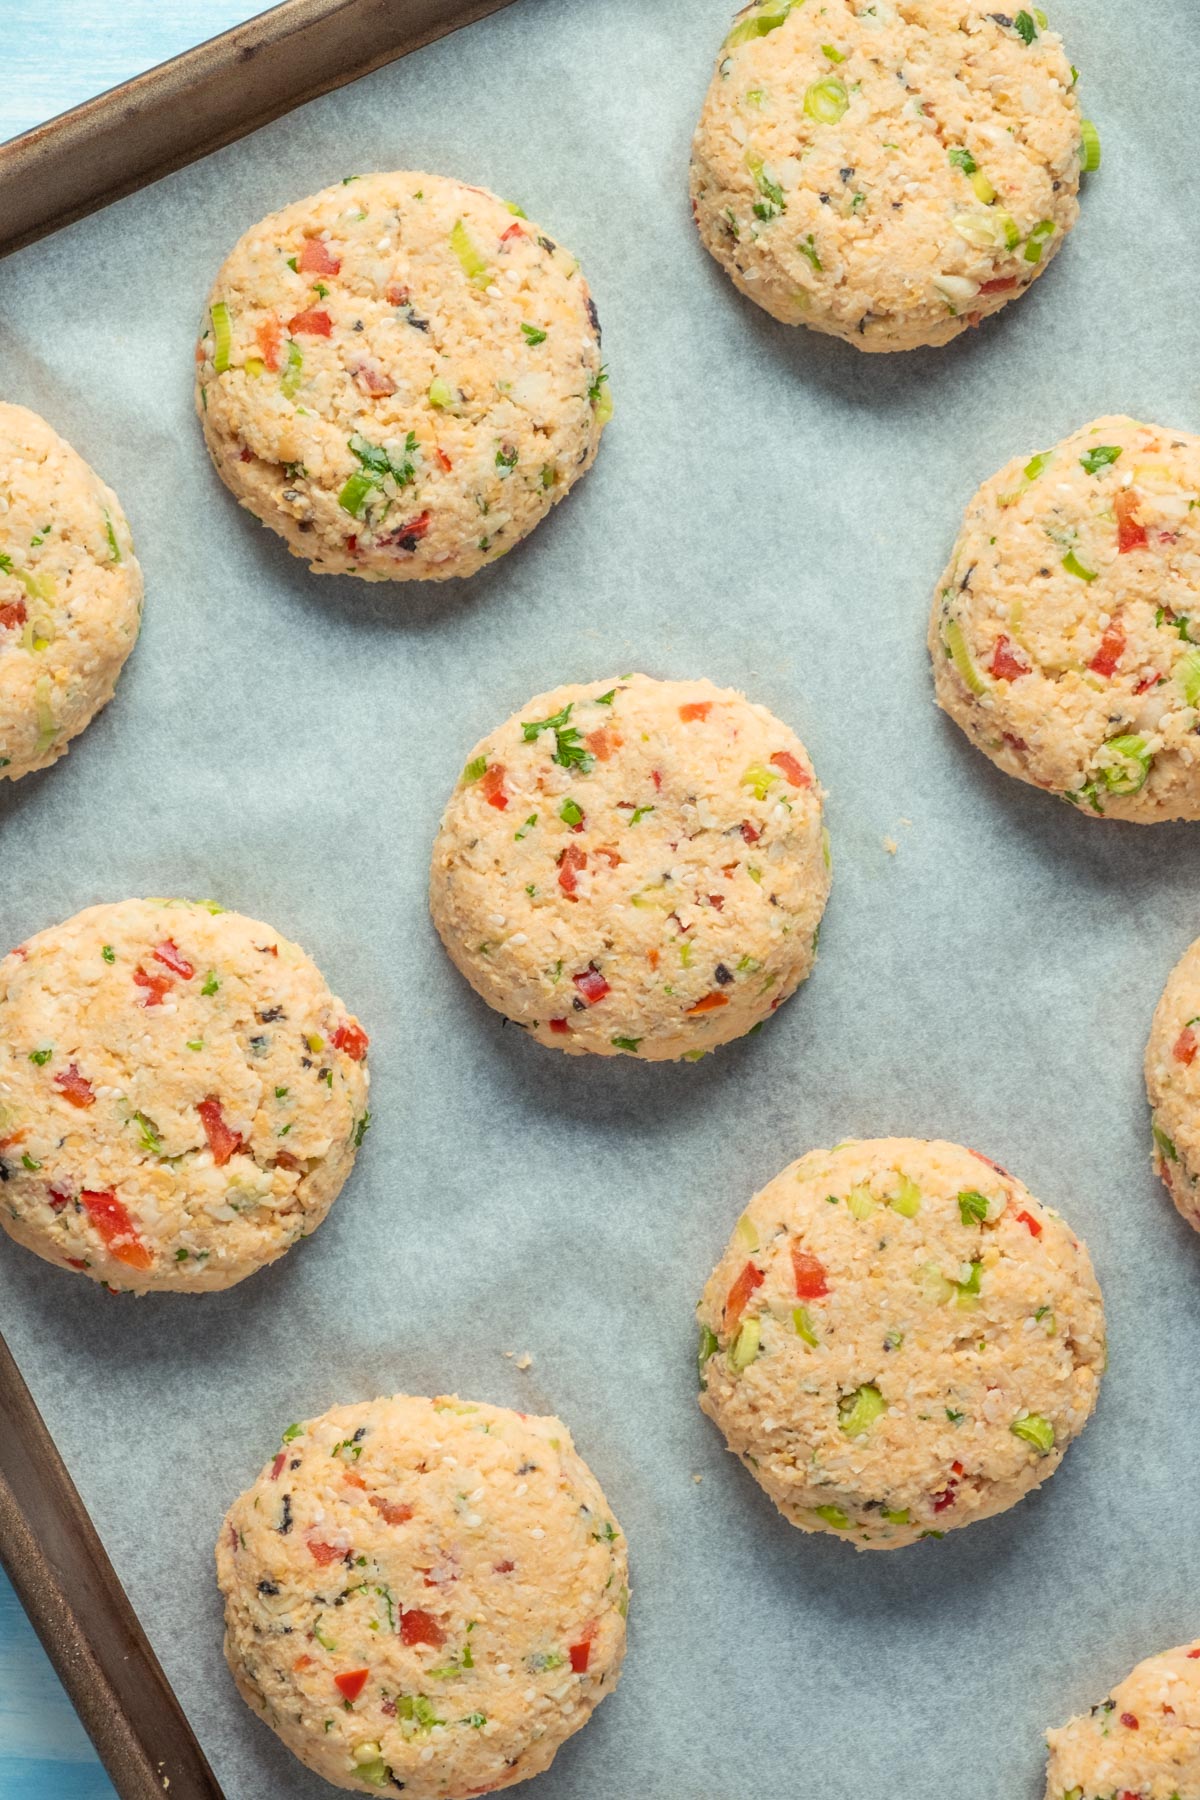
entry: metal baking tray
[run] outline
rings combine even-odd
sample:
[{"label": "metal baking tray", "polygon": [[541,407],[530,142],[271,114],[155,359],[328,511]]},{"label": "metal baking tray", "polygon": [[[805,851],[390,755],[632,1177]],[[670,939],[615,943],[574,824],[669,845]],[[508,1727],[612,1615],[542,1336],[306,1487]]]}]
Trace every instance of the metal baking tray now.
[{"label": "metal baking tray", "polygon": [[[112,704],[56,767],[0,793],[0,942],[12,943],[92,902],[138,894],[211,894],[301,941],[372,1034],[372,1130],[329,1221],[279,1263],[223,1296],[116,1300],[0,1241],[0,1322],[56,1445],[228,1800],[330,1800],[238,1699],[223,1665],[211,1550],[223,1515],[293,1419],[387,1391],[459,1393],[565,1418],[631,1542],[630,1650],[620,1686],[529,1792],[544,1800],[734,1800],[802,1786],[830,1800],[1039,1800],[1045,1727],[1093,1704],[1140,1656],[1190,1638],[1200,1437],[1186,1429],[1200,1347],[1200,1249],[1150,1174],[1140,1053],[1167,970],[1200,928],[1196,828],[1093,821],[1001,775],[933,708],[924,627],[933,590],[972,490],[1014,453],[1039,451],[1104,411],[1197,429],[1192,71],[1200,54],[1200,11],[1177,0],[1052,5],[1106,152],[1071,240],[1026,298],[943,351],[880,358],[773,323],[734,292],[697,242],[687,203],[688,143],[732,0],[523,0],[260,129],[0,263],[0,388],[49,418],[118,491],[147,576],[146,626]],[[616,411],[594,468],[523,546],[464,584],[386,588],[312,576],[227,496],[209,465],[191,408],[193,338],[213,272],[239,234],[271,209],[353,173],[386,167],[436,169],[502,193],[579,257],[600,313]],[[1113,1355],[1096,1416],[1047,1487],[1004,1516],[888,1557],[801,1535],[778,1517],[695,1407],[693,1305],[747,1197],[808,1147],[887,1133],[951,1137],[1007,1165],[1087,1239],[1105,1294]],[[815,974],[759,1035],[687,1067],[558,1057],[500,1023],[449,967],[426,916],[427,861],[440,812],[472,744],[539,691],[636,669],[739,686],[798,729],[828,791],[835,878]],[[12,243],[82,204],[76,188],[13,226],[12,146],[0,215]]]},{"label": "metal baking tray", "polygon": [[0,146],[0,256],[10,253],[251,132],[315,96],[323,94],[507,5],[513,0],[283,0],[281,4]]}]

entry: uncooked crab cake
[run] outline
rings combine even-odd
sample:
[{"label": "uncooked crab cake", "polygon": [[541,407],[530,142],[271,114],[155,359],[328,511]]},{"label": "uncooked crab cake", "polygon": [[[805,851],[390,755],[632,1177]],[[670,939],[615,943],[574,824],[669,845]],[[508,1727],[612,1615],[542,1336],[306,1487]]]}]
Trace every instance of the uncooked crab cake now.
[{"label": "uncooked crab cake", "polygon": [[785,1517],[803,1530],[837,1533],[861,1549],[892,1549],[1002,1512],[1050,1477],[1093,1411],[1105,1357],[1102,1301],[1087,1252],[1062,1219],[988,1158],[946,1141],[856,1140],[802,1157],[752,1199],[700,1300],[700,1404]]},{"label": "uncooked crab cake", "polygon": [[114,1289],[196,1291],[229,1288],[319,1226],[350,1171],[367,1119],[366,1033],[329,990],[310,958],[268,926],[207,902],[131,900],[93,907],[29,939],[0,962],[0,1224],[17,1241],[57,1266],[74,1268]]},{"label": "uncooked crab cake", "polygon": [[1195,1229],[1200,1230],[1200,984],[1200,939],[1193,943],[1172,970],[1155,1011],[1145,1055],[1145,1076],[1152,1113],[1152,1162],[1182,1217]]},{"label": "uncooked crab cake", "polygon": [[458,1400],[400,1395],[334,1409],[284,1433],[283,1447],[229,1511],[217,1547],[218,1581],[225,1598],[225,1655],[242,1695],[304,1763],[338,1787],[364,1792],[404,1790],[407,1800],[450,1800],[497,1791],[540,1773],[616,1684],[625,1647],[628,1598],[626,1545],[600,1488],[561,1421]]},{"label": "uncooked crab cake", "polygon": [[525,537],[592,463],[611,405],[595,308],[576,260],[515,208],[485,191],[439,176],[404,172],[357,177],[270,215],[241,238],[216,277],[197,350],[197,406],[219,476],[238,499],[319,573],[351,573],[369,580],[443,579],[471,574]]},{"label": "uncooked crab cake", "polygon": [[41,417],[22,407],[0,402],[0,779],[13,779],[53,764],[113,696],[118,678],[140,628],[143,582],[125,515],[115,495],[73,449]]},{"label": "uncooked crab cake", "polygon": [[945,343],[1025,292],[1048,265],[1077,220],[1080,168],[1098,165],[1098,138],[1080,118],[1072,70],[1059,38],[1033,9],[1010,15],[989,8],[989,0],[878,0],[870,6],[847,0],[805,5],[799,0],[759,0],[739,14],[721,50],[693,143],[691,192],[702,241],[742,292],[783,323],[805,325],[874,352]]},{"label": "uncooked crab cake", "polygon": [[1180,1800],[1200,1794],[1200,1639],[1148,1658],[1137,1665],[1100,1705],[1046,1735],[1050,1749],[1045,1800]]},{"label": "uncooked crab cake", "polygon": [[444,816],[432,859],[431,902],[434,921],[452,959],[483,1000],[542,1042],[573,1053],[626,1054],[654,1060],[698,1057],[758,1026],[810,973],[830,881],[820,787],[801,741],[763,707],[706,680],[662,681],[634,674],[618,680],[562,687],[536,698],[473,749]]},{"label": "uncooked crab cake", "polygon": [[1145,823],[1200,815],[1200,437],[1122,418],[1105,416],[1046,452],[1014,459],[982,486],[969,505],[959,537],[934,599],[929,635],[937,700],[970,738],[1002,771],[1067,799],[1086,815]]}]

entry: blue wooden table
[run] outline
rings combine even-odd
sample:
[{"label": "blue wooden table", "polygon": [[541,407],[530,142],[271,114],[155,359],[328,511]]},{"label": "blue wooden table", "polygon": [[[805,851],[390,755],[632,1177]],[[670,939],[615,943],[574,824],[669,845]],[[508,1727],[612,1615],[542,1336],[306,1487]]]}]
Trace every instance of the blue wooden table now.
[{"label": "blue wooden table", "polygon": [[[6,73],[0,88],[0,142],[265,9],[250,0],[107,0],[0,0],[0,66]],[[0,1800],[115,1800],[114,1790],[103,1772],[7,1582],[0,1573]]]}]

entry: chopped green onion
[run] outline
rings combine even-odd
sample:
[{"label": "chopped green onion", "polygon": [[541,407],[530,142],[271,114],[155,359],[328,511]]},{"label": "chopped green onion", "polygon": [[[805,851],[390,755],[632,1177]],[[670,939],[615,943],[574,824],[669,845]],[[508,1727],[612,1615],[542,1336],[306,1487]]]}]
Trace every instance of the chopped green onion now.
[{"label": "chopped green onion", "polygon": [[210,969],[202,986],[201,993],[203,997],[209,997],[218,991],[220,984],[215,971]]},{"label": "chopped green onion", "polygon": [[890,1197],[889,1204],[894,1211],[905,1217],[914,1218],[920,1210],[921,1192],[918,1186],[907,1175],[901,1174],[899,1188],[896,1194]]},{"label": "chopped green onion", "polygon": [[103,945],[101,952],[103,960],[108,964],[114,964],[116,959],[115,950],[111,945]]},{"label": "chopped green onion", "polygon": [[613,415],[613,400],[606,367],[602,366],[594,380],[589,386],[588,397],[592,405],[596,424],[602,427],[610,421]]},{"label": "chopped green onion", "polygon": [[527,342],[531,347],[539,345],[547,340],[547,331],[526,322],[522,322],[520,329]]},{"label": "chopped green onion", "polygon": [[1118,794],[1132,794],[1141,790],[1147,780],[1153,758],[1143,737],[1133,734],[1121,734],[1107,741],[1102,747],[1096,761],[1105,784],[1109,791]]},{"label": "chopped green onion", "polygon": [[446,409],[454,404],[454,391],[442,377],[437,377],[431,382],[428,392],[428,398],[432,406],[439,409]]},{"label": "chopped green onion", "polygon": [[22,1163],[25,1168],[31,1172],[36,1172],[41,1169],[42,1163],[27,1152],[22,1154]]},{"label": "chopped green onion", "polygon": [[1173,670],[1173,674],[1181,689],[1186,703],[1191,706],[1200,706],[1200,651],[1190,650],[1178,660]]},{"label": "chopped green onion", "polygon": [[519,828],[514,834],[514,841],[520,841],[526,837],[531,829],[537,824],[538,815],[536,812],[527,818],[523,826]]},{"label": "chopped green onion", "polygon": [[796,1335],[811,1347],[818,1347],[819,1340],[814,1330],[811,1315],[806,1307],[798,1306],[793,1309],[792,1316],[793,1325]]},{"label": "chopped green onion", "polygon": [[1037,36],[1037,28],[1034,19],[1029,12],[1023,10],[1017,13],[1013,21],[1014,28],[1027,46],[1033,43]]},{"label": "chopped green onion", "polygon": [[909,1509],[883,1509],[882,1516],[885,1521],[895,1524],[907,1524],[911,1522]]},{"label": "chopped green onion", "polygon": [[960,169],[968,176],[974,174],[978,168],[978,164],[970,151],[964,147],[952,147],[948,152],[948,159],[951,165]]},{"label": "chopped green onion", "polygon": [[741,785],[749,786],[758,800],[764,800],[769,790],[779,779],[772,771],[761,764],[752,764],[741,776]]},{"label": "chopped green onion", "polygon": [[761,1325],[758,1318],[751,1318],[744,1321],[729,1352],[729,1365],[734,1372],[741,1372],[751,1364],[759,1355],[761,1344]]},{"label": "chopped green onion", "polygon": [[106,536],[112,562],[119,563],[123,560],[110,515],[106,508],[104,514]]},{"label": "chopped green onion", "polygon": [[1122,454],[1122,447],[1109,445],[1102,445],[1091,448],[1079,461],[1088,474],[1095,475],[1102,469],[1115,463]]},{"label": "chopped green onion", "polygon": [[215,373],[219,374],[225,372],[229,367],[232,342],[231,320],[228,305],[222,301],[211,306],[210,314],[214,340],[213,363]]},{"label": "chopped green onion", "polygon": [[559,816],[564,822],[573,827],[581,824],[584,818],[583,809],[572,798],[568,797],[563,802],[559,811]]},{"label": "chopped green onion", "polygon": [[1087,118],[1081,121],[1081,163],[1084,172],[1094,172],[1100,168],[1102,157],[1101,143],[1098,131],[1094,123]]},{"label": "chopped green onion", "polygon": [[471,760],[464,768],[461,780],[466,784],[472,784],[482,778],[486,771],[487,765],[487,756],[481,756]]},{"label": "chopped green onion", "polygon": [[1152,1127],[1152,1133],[1155,1144],[1162,1155],[1168,1160],[1174,1162],[1178,1161],[1178,1152],[1173,1140],[1155,1123]]},{"label": "chopped green onion", "polygon": [[1070,574],[1088,583],[1097,579],[1098,572],[1090,570],[1081,563],[1072,549],[1062,560],[1062,567]]},{"label": "chopped green onion", "polygon": [[280,390],[284,397],[290,399],[295,397],[300,384],[303,362],[303,354],[298,344],[290,339],[287,346],[286,363],[280,377]]},{"label": "chopped green onion", "polygon": [[613,1046],[632,1054],[636,1054],[642,1039],[624,1036],[614,1036],[611,1040]]},{"label": "chopped green onion", "polygon": [[878,1388],[870,1383],[861,1386],[851,1395],[844,1397],[839,1403],[839,1426],[845,1435],[852,1438],[863,1435],[887,1410],[887,1404]]},{"label": "chopped green onion", "polygon": [[1054,451],[1036,454],[1025,466],[1023,472],[1025,479],[1031,482],[1037,478],[1045,468],[1053,459]]},{"label": "chopped green onion", "polygon": [[795,0],[779,0],[767,11],[760,11],[737,22],[725,41],[724,48],[732,48],[769,34],[783,24],[791,11]]},{"label": "chopped green onion", "polygon": [[1043,1455],[1048,1454],[1055,1446],[1055,1433],[1052,1423],[1042,1415],[1034,1413],[1016,1421],[1010,1427],[1011,1433],[1034,1446]]},{"label": "chopped green onion", "polygon": [[846,60],[845,55],[839,51],[834,45],[821,45],[822,54],[831,62],[835,64],[840,64]]},{"label": "chopped green onion", "polygon": [[849,106],[849,97],[845,84],[836,76],[827,76],[811,84],[804,95],[803,110],[808,116],[821,123],[836,124],[842,119]]},{"label": "chopped green onion", "polygon": [[37,1066],[43,1066],[51,1060],[53,1052],[51,1048],[42,1048],[29,1053],[29,1060]]},{"label": "chopped green onion", "polygon": [[814,1509],[815,1515],[836,1530],[851,1530],[851,1520],[843,1510],[835,1505],[827,1504]]},{"label": "chopped green onion", "polygon": [[747,154],[746,163],[752,175],[759,193],[763,196],[763,200],[754,204],[753,210],[756,217],[764,222],[786,211],[786,202],[782,188],[774,178],[762,158],[754,154]]},{"label": "chopped green onion", "polygon": [[1053,221],[1041,220],[1033,227],[1027,239],[1024,250],[1025,261],[1035,265],[1041,262],[1045,242],[1054,235],[1056,227]]},{"label": "chopped green onion", "polygon": [[864,1186],[855,1186],[847,1197],[848,1209],[856,1220],[864,1221],[871,1216],[878,1208],[868,1189]]},{"label": "chopped green onion", "polygon": [[981,1261],[975,1258],[971,1263],[971,1273],[966,1281],[955,1282],[956,1302],[960,1308],[971,1309],[977,1306],[981,1285]]},{"label": "chopped green onion", "polygon": [[704,1369],[709,1359],[718,1349],[718,1339],[709,1327],[702,1325],[698,1354],[698,1360],[702,1387],[707,1385],[704,1379]]},{"label": "chopped green onion", "polygon": [[469,281],[480,288],[488,286],[492,278],[488,263],[471,238],[463,221],[459,218],[450,233],[450,245]]},{"label": "chopped green onion", "polygon": [[952,619],[946,622],[943,631],[943,641],[957,672],[972,694],[980,697],[987,689],[989,684],[980,673],[968,649],[962,627],[958,620]]},{"label": "chopped green onion", "polygon": [[372,474],[366,471],[360,471],[349,477],[339,494],[339,505],[355,518],[360,518],[371,495],[376,491],[378,484]]},{"label": "chopped green onion", "polygon": [[743,1213],[740,1217],[735,1228],[736,1235],[743,1246],[750,1252],[756,1251],[760,1246],[760,1238],[756,1225],[747,1212]]}]

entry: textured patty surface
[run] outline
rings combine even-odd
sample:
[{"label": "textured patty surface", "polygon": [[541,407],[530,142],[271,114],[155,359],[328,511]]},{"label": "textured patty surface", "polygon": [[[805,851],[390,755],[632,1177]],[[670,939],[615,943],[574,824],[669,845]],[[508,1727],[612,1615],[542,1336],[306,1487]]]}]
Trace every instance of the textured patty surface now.
[{"label": "textured patty surface", "polygon": [[786,1518],[803,1529],[840,1534],[863,1550],[893,1548],[1000,1513],[1048,1478],[1094,1409],[1105,1356],[1102,1299],[1085,1249],[1058,1215],[1032,1197],[1018,1180],[976,1152],[943,1141],[857,1140],[803,1157],[752,1199],[700,1301],[702,1406]]},{"label": "textured patty surface", "polygon": [[628,1597],[626,1544],[598,1484],[560,1421],[447,1398],[397,1396],[333,1409],[284,1433],[283,1447],[227,1515],[217,1548],[218,1579],[226,1602],[226,1657],[244,1698],[306,1764],[337,1786],[365,1792],[404,1790],[407,1800],[453,1800],[506,1788],[540,1772],[616,1684],[624,1651]]},{"label": "textured patty surface", "polygon": [[0,402],[0,779],[12,779],[54,763],[109,700],[140,628],[143,585],[126,518],[115,495],[73,449],[41,418],[24,408]]},{"label": "textured patty surface", "polygon": [[1099,1706],[1047,1735],[1050,1749],[1045,1800],[1194,1800],[1200,1793],[1200,1640],[1142,1660]]},{"label": "textured patty surface", "polygon": [[70,1266],[115,1289],[196,1291],[229,1287],[280,1255],[320,1224],[350,1171],[367,1120],[366,1034],[330,991],[305,952],[264,924],[215,906],[172,900],[134,900],[97,906],[31,938],[0,961],[0,1224],[14,1239],[59,1266]]},{"label": "textured patty surface", "polygon": [[1152,1161],[1180,1213],[1194,1229],[1200,1230],[1200,961],[1200,939],[1189,947],[1170,975],[1155,1012],[1145,1056],[1145,1076],[1152,1113]]},{"label": "textured patty surface", "polygon": [[405,172],[357,177],[270,215],[242,237],[216,276],[197,348],[197,404],[208,446],[223,482],[318,573],[351,573],[370,580],[439,579],[467,575],[514,547],[591,464],[611,408],[596,312],[577,262],[544,232],[490,193],[438,176]]},{"label": "textured patty surface", "polygon": [[1030,12],[1009,15],[972,0],[761,0],[739,14],[721,50],[695,136],[690,184],[701,239],[744,294],[784,323],[801,323],[875,352],[943,344],[1025,291],[1046,268],[1076,221],[1083,138],[1073,76],[1060,39]]},{"label": "textured patty surface", "polygon": [[705,680],[667,681],[632,675],[613,681],[567,686],[539,696],[474,748],[445,813],[433,853],[431,901],[434,920],[452,959],[485,1001],[543,1042],[573,1053],[624,1054],[650,1059],[695,1058],[761,1024],[810,972],[829,884],[820,789],[801,741],[764,708]]},{"label": "textured patty surface", "polygon": [[938,702],[1003,771],[1070,800],[1084,815],[1147,822],[1200,816],[1200,437],[1124,418],[1104,416],[1042,454],[1018,456],[982,486],[969,505],[959,537],[934,598],[929,640]]}]

